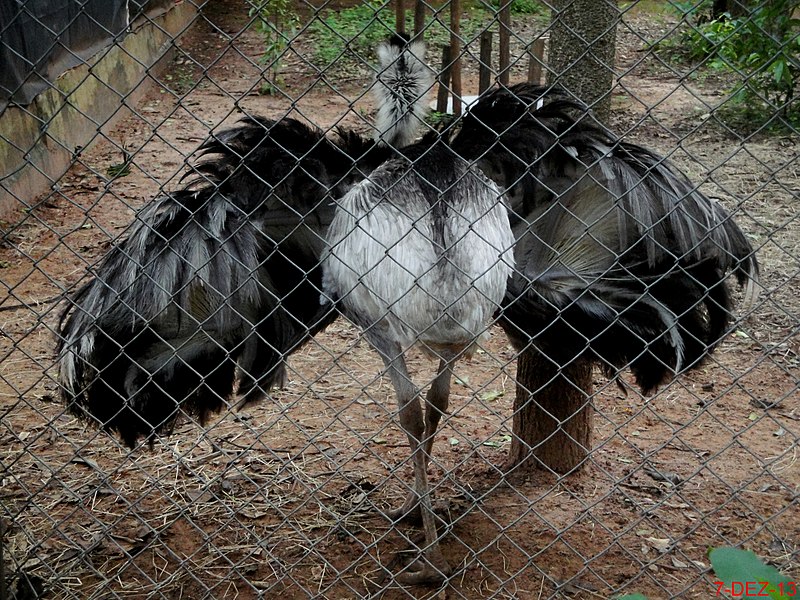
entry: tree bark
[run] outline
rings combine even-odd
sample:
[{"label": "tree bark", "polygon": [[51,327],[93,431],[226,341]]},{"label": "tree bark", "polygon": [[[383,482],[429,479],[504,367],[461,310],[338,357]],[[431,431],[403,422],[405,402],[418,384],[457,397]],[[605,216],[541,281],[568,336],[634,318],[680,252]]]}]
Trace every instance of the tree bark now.
[{"label": "tree bark", "polygon": [[552,11],[549,56],[549,83],[561,85],[591,107],[602,121],[606,118],[610,109],[611,90],[614,84],[614,74],[616,35],[616,28],[620,15],[616,0],[551,0]]},{"label": "tree bark", "polygon": [[517,384],[514,406],[511,447],[503,470],[540,468],[564,474],[580,468],[591,450],[593,408],[591,403],[592,383],[592,367],[590,361],[580,360],[560,369],[549,359],[533,348],[523,352],[518,359]]},{"label": "tree bark", "polygon": [[505,86],[509,86],[510,76],[510,44],[511,22],[511,4],[512,0],[500,0],[501,4],[499,12],[499,65],[498,70],[500,83]]},{"label": "tree bark", "polygon": [[492,32],[487,30],[482,33],[480,39],[479,78],[479,95],[483,94],[485,91],[491,87],[492,69],[491,70],[492,58]]},{"label": "tree bark", "polygon": [[750,10],[747,4],[744,0],[713,0],[711,15],[713,19],[719,19],[723,14],[727,12],[733,17],[739,17],[747,15],[750,11]]},{"label": "tree bark", "polygon": [[714,0],[712,4],[712,19],[719,19],[724,13],[728,11],[728,0]]},{"label": "tree bark", "polygon": [[462,89],[461,66],[461,55],[462,51],[460,34],[461,10],[461,0],[450,0],[450,47],[451,69],[450,73],[451,87],[453,102],[453,114],[457,116],[461,114],[462,110]]}]

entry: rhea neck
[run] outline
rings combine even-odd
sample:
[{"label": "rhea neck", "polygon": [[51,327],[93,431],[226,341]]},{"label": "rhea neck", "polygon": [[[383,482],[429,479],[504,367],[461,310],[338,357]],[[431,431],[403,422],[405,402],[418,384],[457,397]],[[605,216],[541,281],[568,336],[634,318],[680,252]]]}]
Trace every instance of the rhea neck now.
[{"label": "rhea neck", "polygon": [[379,68],[373,92],[378,106],[375,139],[378,144],[392,147],[398,149],[410,145],[421,134],[427,113],[427,95],[432,85],[433,77],[430,69],[424,61],[425,48],[422,42],[409,43],[404,39],[396,36],[378,47]]}]

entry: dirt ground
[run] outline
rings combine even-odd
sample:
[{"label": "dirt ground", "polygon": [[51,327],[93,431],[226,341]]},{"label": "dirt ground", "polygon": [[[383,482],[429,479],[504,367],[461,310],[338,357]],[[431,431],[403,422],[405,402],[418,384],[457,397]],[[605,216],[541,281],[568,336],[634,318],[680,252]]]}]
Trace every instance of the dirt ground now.
[{"label": "dirt ground", "polygon": [[[399,572],[421,539],[420,529],[392,523],[381,513],[400,504],[412,479],[407,446],[397,424],[392,390],[373,351],[353,327],[340,319],[290,360],[291,382],[260,405],[224,414],[204,430],[191,422],[180,425],[171,437],[133,452],[65,414],[54,381],[53,357],[58,295],[74,286],[132,221],[135,211],[160,191],[175,189],[191,154],[212,130],[235,121],[244,112],[279,118],[290,110],[325,128],[337,124],[367,132],[372,112],[366,71],[326,87],[303,59],[311,50],[300,40],[284,66],[285,94],[259,95],[261,42],[255,32],[241,29],[246,17],[218,1],[181,41],[173,64],[130,116],[86,151],[41,204],[6,235],[0,253],[0,276],[7,291],[0,303],[0,430],[2,537],[7,572],[23,572],[49,598],[356,598],[376,593],[385,598],[607,598],[619,593],[643,592],[651,598],[708,598],[717,595],[706,552],[710,546],[735,545],[751,549],[795,580],[800,574],[800,470],[798,466],[800,346],[800,231],[798,227],[798,136],[761,134],[744,140],[721,127],[709,113],[723,95],[717,80],[682,76],[647,52],[645,40],[660,38],[670,25],[669,17],[629,10],[619,33],[618,70],[621,76],[614,102],[613,126],[619,132],[666,155],[733,212],[760,252],[762,295],[707,364],[647,398],[596,375],[594,448],[582,471],[562,477],[545,470],[506,474],[499,469],[509,446],[515,379],[515,354],[498,328],[471,362],[459,364],[449,414],[439,433],[431,475],[436,500],[450,524],[442,546],[456,574],[443,588],[401,588],[381,578],[382,566]],[[418,383],[430,381],[433,365],[415,355],[410,365]],[[123,162],[123,151],[131,156],[130,174],[110,180],[109,169]],[[465,92],[474,93],[477,81],[474,63],[466,62]],[[538,25],[518,17],[518,31],[527,36]],[[511,79],[522,80],[527,65],[520,62]]]}]

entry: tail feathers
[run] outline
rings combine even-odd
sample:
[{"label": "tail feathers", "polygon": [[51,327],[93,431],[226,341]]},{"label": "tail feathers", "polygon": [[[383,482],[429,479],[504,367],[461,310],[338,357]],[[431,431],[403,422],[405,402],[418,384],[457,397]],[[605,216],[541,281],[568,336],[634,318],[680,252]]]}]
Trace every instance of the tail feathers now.
[{"label": "tail feathers", "polygon": [[378,108],[376,120],[376,140],[380,143],[397,149],[410,145],[422,130],[428,110],[426,103],[427,96],[433,84],[433,73],[424,60],[425,48],[423,41],[410,42],[401,36],[393,36],[390,40],[378,45],[379,70],[373,90]]},{"label": "tail feathers", "polygon": [[361,178],[354,171],[355,161],[368,154],[372,144],[355,135],[341,136],[339,140],[328,138],[323,131],[292,118],[285,118],[279,121],[248,115],[235,127],[218,133],[198,149],[199,162],[186,177],[190,177],[188,188],[214,186],[245,212],[263,208],[263,202],[290,203],[299,213],[310,212],[331,193],[342,195],[353,183],[353,177]]}]

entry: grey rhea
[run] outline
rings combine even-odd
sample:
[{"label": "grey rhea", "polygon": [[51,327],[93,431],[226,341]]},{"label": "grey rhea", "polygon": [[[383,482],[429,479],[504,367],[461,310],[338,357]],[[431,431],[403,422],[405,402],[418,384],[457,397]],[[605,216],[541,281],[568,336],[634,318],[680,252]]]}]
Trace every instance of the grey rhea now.
[{"label": "grey rhea", "polygon": [[201,161],[193,166],[185,186],[155,198],[142,209],[128,231],[98,264],[91,267],[86,282],[67,300],[58,328],[57,349],[61,395],[70,412],[121,436],[128,446],[169,433],[177,418],[189,416],[204,424],[210,414],[236,404],[255,401],[286,379],[285,359],[338,316],[330,304],[319,305],[322,275],[320,261],[334,208],[330,198],[339,198],[417,134],[421,121],[404,115],[420,114],[431,75],[419,65],[423,47],[393,37],[380,51],[396,66],[386,65],[377,78],[382,94],[392,96],[394,111],[383,111],[375,140],[342,129],[330,136],[293,118],[274,120],[249,115],[234,127],[215,134],[200,147]]},{"label": "grey rhea", "polygon": [[[328,249],[323,256],[323,289],[345,316],[362,328],[366,337],[383,360],[396,393],[400,423],[409,440],[414,473],[414,489],[398,516],[411,511],[419,504],[426,539],[425,556],[396,578],[403,583],[439,582],[451,572],[442,552],[428,488],[427,469],[439,420],[447,409],[453,365],[458,358],[471,355],[502,302],[513,267],[513,238],[501,192],[495,184],[453,152],[444,139],[423,140],[381,166],[340,200],[328,233]],[[423,404],[406,366],[404,354],[415,344],[440,364]]]},{"label": "grey rhea", "polygon": [[734,304],[728,283],[734,278],[745,287],[745,305],[751,305],[756,299],[759,269],[752,243],[723,205],[706,195],[663,156],[618,137],[594,120],[587,108],[562,89],[523,84],[489,90],[462,120],[450,146],[461,156],[474,162],[505,191],[515,243],[515,271],[509,283],[498,321],[518,350],[534,348],[558,365],[567,365],[580,357],[596,363],[612,377],[628,367],[644,393],[649,393],[684,370],[698,366],[730,331]]}]

